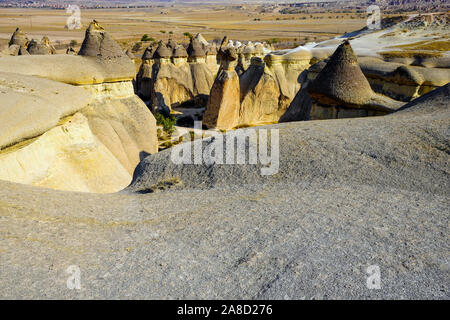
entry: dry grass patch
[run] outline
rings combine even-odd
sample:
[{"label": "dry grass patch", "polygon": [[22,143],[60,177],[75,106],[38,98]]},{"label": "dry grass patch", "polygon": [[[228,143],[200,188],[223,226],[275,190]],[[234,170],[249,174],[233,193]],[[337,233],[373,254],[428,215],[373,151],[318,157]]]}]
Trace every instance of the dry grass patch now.
[{"label": "dry grass patch", "polygon": [[384,52],[380,52],[379,54],[384,58],[415,58],[422,59],[431,58],[442,57],[442,53],[440,52],[436,52],[416,51],[388,51]]}]

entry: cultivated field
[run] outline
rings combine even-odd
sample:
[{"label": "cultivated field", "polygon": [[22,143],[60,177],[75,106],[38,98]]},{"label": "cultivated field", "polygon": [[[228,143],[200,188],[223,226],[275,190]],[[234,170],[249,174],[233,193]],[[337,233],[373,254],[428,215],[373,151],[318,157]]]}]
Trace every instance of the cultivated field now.
[{"label": "cultivated field", "polygon": [[[87,26],[90,21],[96,19],[118,40],[124,45],[140,40],[143,34],[147,34],[156,40],[171,38],[177,41],[187,40],[183,33],[188,32],[192,34],[202,33],[208,41],[223,37],[226,33],[231,39],[244,41],[251,40],[269,40],[275,42],[290,42],[294,44],[301,44],[308,41],[321,41],[365,26],[366,16],[360,13],[335,13],[331,12],[294,14],[282,14],[278,12],[263,13],[257,5],[243,7],[229,6],[197,6],[175,5],[170,7],[139,9],[82,10],[81,15],[83,25]],[[84,36],[84,30],[68,30],[64,28],[69,14],[62,10],[14,9],[0,9],[0,41],[6,42],[16,27],[21,27],[30,37],[39,38],[45,35],[49,36],[52,41],[60,41],[64,43],[74,40],[81,41]]]}]

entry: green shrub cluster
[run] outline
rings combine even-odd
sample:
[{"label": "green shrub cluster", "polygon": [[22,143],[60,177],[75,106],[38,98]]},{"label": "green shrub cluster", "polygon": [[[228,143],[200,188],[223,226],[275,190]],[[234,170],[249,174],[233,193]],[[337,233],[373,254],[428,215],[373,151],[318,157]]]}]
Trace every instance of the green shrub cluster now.
[{"label": "green shrub cluster", "polygon": [[155,114],[155,119],[156,117],[157,124],[162,126],[164,131],[165,132],[170,135],[171,134],[174,132],[175,128],[176,121],[177,121],[175,116],[171,115],[170,115],[167,117],[165,117],[161,112],[160,114],[159,112]]}]

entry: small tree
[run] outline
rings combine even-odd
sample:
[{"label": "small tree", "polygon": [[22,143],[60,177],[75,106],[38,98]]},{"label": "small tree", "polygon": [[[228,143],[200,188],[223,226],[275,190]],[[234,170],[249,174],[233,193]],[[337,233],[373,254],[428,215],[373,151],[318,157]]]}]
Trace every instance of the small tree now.
[{"label": "small tree", "polygon": [[183,35],[188,38],[191,39],[193,38],[193,35],[191,33],[187,32],[186,31]]},{"label": "small tree", "polygon": [[163,131],[170,135],[175,131],[175,125],[177,120],[176,119],[173,115],[168,115],[170,116],[166,117],[161,113],[159,112],[155,114],[155,119],[157,120],[157,124],[162,126],[163,127]]},{"label": "small tree", "polygon": [[149,36],[148,34],[144,34],[141,39],[142,42],[153,41],[150,39],[154,39],[150,37]]}]

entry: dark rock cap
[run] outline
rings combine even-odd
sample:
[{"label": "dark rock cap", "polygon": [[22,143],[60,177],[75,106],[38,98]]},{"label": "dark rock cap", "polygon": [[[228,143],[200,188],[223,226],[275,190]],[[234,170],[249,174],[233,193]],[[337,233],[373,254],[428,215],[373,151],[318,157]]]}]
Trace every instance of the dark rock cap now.
[{"label": "dark rock cap", "polygon": [[48,37],[44,36],[40,42],[38,42],[34,39],[30,41],[28,45],[27,50],[31,55],[45,55],[53,54],[57,53],[53,46],[51,46],[50,41]]},{"label": "dark rock cap", "polygon": [[218,51],[217,46],[214,44],[210,44],[212,45],[207,46],[206,50],[206,54],[207,56],[210,55],[217,55]]},{"label": "dark rock cap", "polygon": [[171,38],[168,42],[167,47],[172,50],[173,50],[179,45],[173,40]]},{"label": "dark rock cap", "polygon": [[154,53],[153,58],[156,59],[160,59],[162,58],[167,59],[171,57],[172,55],[172,53],[162,41],[161,40],[158,46],[158,47]]},{"label": "dark rock cap", "polygon": [[326,104],[339,104],[362,105],[369,101],[374,94],[368,81],[361,70],[356,57],[349,42],[345,40],[337,49],[330,58],[326,65],[311,84],[308,91],[312,98]]},{"label": "dark rock cap", "polygon": [[190,43],[187,49],[187,52],[190,58],[191,57],[197,58],[200,57],[205,57],[206,55],[203,45],[199,40],[195,39],[191,39]]},{"label": "dark rock cap", "polygon": [[143,60],[148,60],[153,59],[154,50],[155,50],[154,46],[149,46],[144,52],[144,53],[142,57]]},{"label": "dark rock cap", "polygon": [[117,42],[100,26],[96,20],[92,21],[86,31],[84,40],[80,50],[78,54],[84,56],[88,56],[106,58],[113,58],[125,56],[124,52]]},{"label": "dark rock cap", "polygon": [[194,40],[196,40],[200,42],[201,44],[205,46],[208,45],[208,41],[205,39],[201,33],[198,33],[194,38]]},{"label": "dark rock cap", "polygon": [[229,37],[225,36],[221,44],[218,52],[218,56],[220,60],[225,61],[234,61],[238,59],[238,56],[236,52],[235,48],[229,46],[228,43],[228,38]]},{"label": "dark rock cap", "polygon": [[173,57],[176,58],[187,58],[188,56],[188,54],[186,50],[182,45],[178,45],[174,50],[173,53]]}]

